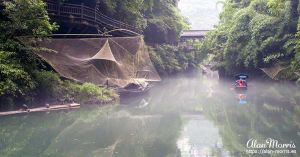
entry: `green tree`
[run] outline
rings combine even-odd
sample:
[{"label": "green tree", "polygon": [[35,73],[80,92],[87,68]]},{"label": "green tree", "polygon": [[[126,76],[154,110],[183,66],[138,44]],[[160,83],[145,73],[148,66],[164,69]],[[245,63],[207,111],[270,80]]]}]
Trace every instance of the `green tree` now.
[{"label": "green tree", "polygon": [[118,20],[125,21],[140,28],[140,29],[144,30],[145,40],[146,42],[154,44],[169,43],[176,43],[182,30],[188,28],[189,26],[185,18],[181,16],[178,9],[176,5],[177,2],[173,0],[163,0],[165,1],[157,0],[97,0],[101,11],[110,16]]},{"label": "green tree", "polygon": [[31,51],[31,45],[25,45],[21,37],[28,36],[39,38],[45,37],[58,27],[54,24],[49,22],[49,18],[45,9],[45,3],[41,0],[14,0],[10,1],[1,1],[0,6],[1,11],[0,14],[0,61],[0,99],[2,103],[6,103],[9,99],[10,102],[15,99],[25,99],[32,91],[35,87],[35,82],[33,76],[33,71],[37,69],[41,62]]},{"label": "green tree", "polygon": [[[213,55],[212,61],[218,62],[218,68],[227,75],[232,75],[241,71],[258,72],[260,68],[268,68],[278,64],[287,65],[291,64],[296,53],[296,43],[295,45],[298,18],[299,20],[298,8],[299,0],[244,0],[240,1],[228,0],[224,4],[224,10],[220,16],[221,19],[219,24],[214,31],[210,32],[203,43],[202,49],[203,53]],[[292,78],[292,75],[285,75],[289,78]],[[288,72],[291,73],[291,68],[289,68]]]}]

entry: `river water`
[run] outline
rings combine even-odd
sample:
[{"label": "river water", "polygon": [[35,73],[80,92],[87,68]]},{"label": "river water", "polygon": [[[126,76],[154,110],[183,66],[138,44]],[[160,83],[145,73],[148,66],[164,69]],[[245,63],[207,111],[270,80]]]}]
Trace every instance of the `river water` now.
[{"label": "river water", "polygon": [[[58,111],[47,113],[34,113],[4,117],[0,117],[0,157],[7,157],[181,157],[218,157],[241,156],[300,156],[300,91],[292,85],[261,82],[250,80],[248,92],[237,92],[233,90],[231,82],[226,82],[198,76],[200,77],[180,77],[166,80],[162,83],[156,86],[145,96],[122,100],[120,105],[109,105],[102,107],[90,105],[81,107],[80,109],[64,111]],[[266,143],[266,139],[277,141],[277,145],[273,147],[267,147],[262,149],[276,152],[259,154],[262,148],[257,148],[259,144]],[[282,148],[282,144],[291,144],[286,148]]]}]

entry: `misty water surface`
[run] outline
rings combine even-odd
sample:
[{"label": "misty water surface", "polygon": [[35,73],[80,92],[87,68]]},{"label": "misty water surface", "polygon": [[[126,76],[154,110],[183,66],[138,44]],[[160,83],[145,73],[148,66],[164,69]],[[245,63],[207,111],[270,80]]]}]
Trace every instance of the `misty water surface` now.
[{"label": "misty water surface", "polygon": [[[246,153],[246,144],[249,139],[254,138],[261,139],[272,138],[284,143],[294,142],[298,153],[300,148],[300,91],[292,85],[261,82],[250,80],[248,92],[239,93],[234,91],[231,83],[198,76],[192,77],[180,77],[166,80],[152,89],[147,96],[123,100],[121,105],[110,105],[102,107],[82,105],[81,109],[46,113],[34,113],[12,116],[0,117],[0,157],[7,157],[180,157],[207,157],[214,156],[218,157],[237,156],[270,156],[269,154],[259,155],[251,155]],[[273,154],[273,156],[300,156],[297,154]]]}]

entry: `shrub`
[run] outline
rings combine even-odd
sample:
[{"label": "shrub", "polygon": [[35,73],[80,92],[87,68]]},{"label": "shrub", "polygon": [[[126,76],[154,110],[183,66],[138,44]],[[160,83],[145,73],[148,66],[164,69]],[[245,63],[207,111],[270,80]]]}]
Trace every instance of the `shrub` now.
[{"label": "shrub", "polygon": [[0,51],[0,109],[5,109],[12,108],[17,102],[18,101],[23,101],[29,93],[31,93],[35,86],[36,85],[30,74],[26,71],[22,65],[23,64],[20,64],[18,59],[16,59],[16,53],[12,52],[2,51]]},{"label": "shrub", "polygon": [[110,89],[104,88],[105,87],[100,87],[94,84],[90,83],[85,83],[81,85],[79,85],[79,92],[80,92],[78,97],[79,101],[83,102],[84,103],[103,103],[112,101],[116,99],[117,95]]},{"label": "shrub", "polygon": [[91,83],[87,83],[79,84],[74,82],[68,81],[64,81],[63,86],[63,90],[62,90],[64,94],[61,95],[64,95],[62,99],[65,101],[74,101],[87,104],[95,104],[111,102],[116,100],[118,96],[114,90],[105,88],[104,87],[100,87],[96,85]]},{"label": "shrub", "polygon": [[38,71],[34,73],[35,79],[37,83],[36,94],[38,94],[38,98],[41,100],[45,100],[47,101],[48,99],[57,98],[61,95],[62,81],[56,73],[49,71]]},{"label": "shrub", "polygon": [[39,101],[55,102],[68,103],[74,102],[87,103],[102,103],[114,101],[118,96],[113,90],[104,88],[91,83],[84,83],[82,84],[75,82],[67,80],[63,81],[59,78],[58,74],[48,71],[44,71],[40,72],[35,72],[37,82],[36,97],[39,97]]},{"label": "shrub", "polygon": [[90,100],[91,99],[96,99],[101,100],[103,93],[102,89],[95,85],[91,83],[85,83],[83,84],[78,86],[79,88],[79,93],[80,93],[78,97],[79,100],[81,101],[85,101],[85,102]]}]

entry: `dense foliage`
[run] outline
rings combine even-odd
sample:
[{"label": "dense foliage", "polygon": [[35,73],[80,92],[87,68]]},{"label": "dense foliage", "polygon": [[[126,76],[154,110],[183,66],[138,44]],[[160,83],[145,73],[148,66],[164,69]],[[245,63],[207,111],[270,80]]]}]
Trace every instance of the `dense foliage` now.
[{"label": "dense foliage", "polygon": [[220,16],[220,23],[215,30],[210,32],[203,43],[202,53],[209,56],[211,62],[218,62],[217,68],[222,71],[226,75],[231,75],[235,73],[247,71],[248,72],[259,72],[261,68],[269,68],[279,64],[282,66],[287,67],[284,71],[284,78],[294,79],[296,77],[294,72],[299,72],[299,33],[297,33],[297,25],[299,18],[299,9],[298,11],[299,0],[228,0],[224,2],[224,9]]},{"label": "dense foliage", "polygon": [[151,43],[176,43],[180,34],[183,28],[184,29],[189,27],[185,19],[181,16],[177,7],[177,0],[130,0],[98,0],[99,6],[101,11],[110,16],[122,21],[125,21],[142,29],[144,32],[146,42]]},{"label": "dense foliage", "polygon": [[189,28],[189,25],[186,20],[180,13],[177,7],[177,0],[146,0],[98,0],[99,7],[102,12],[107,15],[116,19],[129,23],[138,27],[143,30],[146,43],[152,46],[149,50],[151,58],[160,74],[165,75],[176,74],[176,73],[185,71],[196,66],[196,60],[194,52],[188,52],[182,47],[172,46],[177,44],[180,34],[183,29]]},{"label": "dense foliage", "polygon": [[37,65],[39,61],[31,54],[27,47],[22,44],[19,40],[21,36],[31,35],[35,37],[42,37],[46,35],[56,28],[56,25],[50,23],[48,18],[47,13],[44,8],[44,3],[40,0],[33,1],[17,0],[12,1],[5,1],[0,4],[1,9],[0,16],[1,19],[0,24],[0,71],[0,97],[1,103],[6,103],[11,104],[15,98],[21,99],[25,99],[29,95],[28,93],[36,87],[36,83],[33,77],[33,70],[37,69]]},{"label": "dense foliage", "polygon": [[185,29],[189,29],[189,25],[187,21],[180,13],[177,7],[177,0],[107,0],[62,0],[60,1],[71,3],[82,4],[92,7],[97,6],[100,11],[106,15],[115,19],[132,25],[137,27],[143,31],[144,38],[146,43],[154,48],[150,50],[152,59],[158,71],[163,75],[168,74],[172,74],[185,71],[187,68],[187,64],[190,63],[194,65],[194,56],[191,55],[195,53],[185,53],[186,51],[182,47],[179,51],[176,45],[178,43],[181,32]]},{"label": "dense foliage", "polygon": [[184,72],[191,72],[195,69],[196,69],[202,57],[199,50],[200,45],[200,42],[197,42],[193,43],[189,43],[188,45],[184,45],[174,46],[166,44],[160,45],[156,45],[154,48],[150,47],[148,48],[150,55],[150,57],[159,74],[163,76],[166,76]]},{"label": "dense foliage", "polygon": [[[44,71],[47,70],[51,70],[51,68],[37,57],[33,52],[37,48],[30,46],[32,45],[29,39],[24,40],[24,36],[29,36],[32,38],[42,38],[48,35],[53,31],[57,29],[57,24],[49,22],[49,18],[46,11],[44,2],[41,0],[14,0],[10,1],[1,1],[0,6],[0,76],[0,109],[11,107],[16,104],[27,103],[33,104],[42,101],[49,101],[50,99],[59,98],[62,89],[69,87],[63,83],[63,82],[55,73]],[[73,82],[72,85],[76,85],[80,92],[75,96],[85,95],[87,99],[91,97],[95,97],[100,99],[105,98],[105,100],[111,99],[108,95],[112,93],[111,90],[104,94],[103,95],[102,88],[84,84],[85,85],[79,85]],[[87,95],[87,93],[96,90],[101,91],[101,93],[96,93],[96,95]],[[114,94],[110,95],[114,98]],[[72,91],[67,91],[67,93]]]},{"label": "dense foliage", "polygon": [[118,95],[112,90],[104,87],[100,87],[96,85],[91,83],[87,83],[79,84],[75,82],[67,80],[61,80],[57,74],[50,71],[40,71],[34,73],[35,77],[35,81],[37,82],[37,87],[35,90],[38,95],[35,95],[36,102],[45,102],[43,101],[52,102],[60,102],[64,103],[69,102],[77,102],[87,104],[97,104],[108,103],[114,101],[118,98]]}]

